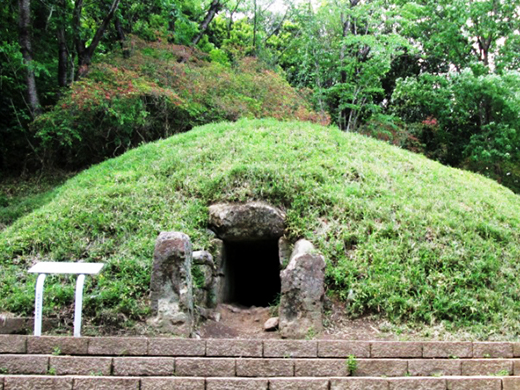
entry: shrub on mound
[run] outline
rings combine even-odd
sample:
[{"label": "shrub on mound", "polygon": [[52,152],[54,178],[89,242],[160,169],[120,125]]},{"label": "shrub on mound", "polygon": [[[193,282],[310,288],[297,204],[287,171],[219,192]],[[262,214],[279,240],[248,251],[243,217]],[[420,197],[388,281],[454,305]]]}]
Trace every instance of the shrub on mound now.
[{"label": "shrub on mound", "polygon": [[131,36],[129,55],[114,54],[93,65],[85,78],[73,84],[53,109],[37,118],[32,127],[41,143],[42,155],[50,163],[69,168],[80,168],[120,154],[132,147],[190,129],[194,126],[212,122],[235,120],[242,117],[253,118],[271,117],[281,120],[299,120],[329,124],[328,115],[319,115],[312,110],[308,102],[277,73],[265,68],[255,58],[245,58],[232,67],[206,60],[203,53],[191,48],[160,42],[146,42]]},{"label": "shrub on mound", "polygon": [[[215,202],[239,202],[262,200],[287,211],[287,237],[293,241],[301,237],[311,240],[327,259],[327,290],[346,302],[346,308],[351,317],[376,312],[394,322],[407,321],[412,324],[437,324],[442,322],[447,326],[466,326],[469,330],[511,334],[520,331],[520,204],[518,196],[494,182],[472,173],[446,167],[420,156],[367,137],[307,123],[284,123],[273,120],[240,120],[235,123],[212,124],[160,141],[142,146],[91,168],[64,184],[51,202],[13,224],[0,234],[0,252],[3,272],[0,276],[0,308],[14,313],[27,314],[33,310],[34,276],[26,275],[26,269],[37,260],[71,260],[100,261],[107,264],[101,277],[86,286],[85,316],[96,324],[123,326],[125,320],[143,319],[148,313],[148,295],[154,241],[160,231],[183,231],[192,238],[194,249],[208,249],[211,241],[207,231],[208,206]],[[63,305],[69,308],[73,300],[73,284],[49,283],[46,298],[47,315]]]}]

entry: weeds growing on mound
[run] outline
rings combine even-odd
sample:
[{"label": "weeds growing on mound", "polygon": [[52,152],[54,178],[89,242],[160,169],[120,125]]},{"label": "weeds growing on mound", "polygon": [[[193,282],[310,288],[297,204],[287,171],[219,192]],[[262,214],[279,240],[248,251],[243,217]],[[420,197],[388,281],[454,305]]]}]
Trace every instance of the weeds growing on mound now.
[{"label": "weeds growing on mound", "polygon": [[[182,231],[191,237],[195,249],[211,249],[207,230],[208,206],[215,202],[242,202],[261,199],[283,209],[287,212],[287,236],[292,241],[304,237],[312,241],[325,256],[327,263],[327,290],[347,303],[347,311],[352,316],[377,313],[395,323],[443,325],[450,330],[464,327],[480,338],[513,337],[520,331],[520,264],[520,204],[518,196],[492,181],[471,173],[446,167],[420,156],[363,136],[307,123],[284,123],[272,120],[239,120],[238,122],[207,125],[162,141],[145,145],[93,167],[70,180],[58,190],[53,200],[0,233],[0,256],[3,271],[0,277],[0,308],[18,314],[28,314],[33,310],[34,278],[25,272],[33,262],[44,259],[60,261],[81,260],[106,262],[103,274],[94,282],[88,281],[86,289],[85,317],[93,323],[123,327],[128,321],[143,320],[149,313],[147,299],[154,242],[159,231]],[[69,309],[73,303],[73,285],[52,282],[47,285],[46,308],[48,316],[64,305]]]}]

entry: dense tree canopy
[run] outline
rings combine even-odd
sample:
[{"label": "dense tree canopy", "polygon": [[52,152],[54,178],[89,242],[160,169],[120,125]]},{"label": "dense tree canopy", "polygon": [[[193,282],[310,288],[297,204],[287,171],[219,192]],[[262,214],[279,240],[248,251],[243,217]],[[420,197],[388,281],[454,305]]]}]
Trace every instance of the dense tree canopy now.
[{"label": "dense tree canopy", "polygon": [[[520,74],[518,70],[520,47],[520,0],[422,0],[415,2],[400,0],[324,0],[320,3],[261,0],[148,0],[133,2],[126,0],[107,0],[92,2],[61,0],[4,0],[0,13],[2,20],[0,27],[0,170],[40,169],[52,163],[50,145],[63,144],[63,134],[55,131],[53,143],[39,137],[38,116],[73,108],[63,105],[77,80],[92,77],[92,64],[107,63],[117,51],[130,61],[134,52],[132,36],[152,43],[163,42],[184,46],[185,56],[179,61],[189,66],[190,56],[199,53],[202,60],[232,69],[238,67],[246,56],[254,56],[262,67],[280,73],[313,104],[315,109],[330,115],[332,122],[344,130],[364,133],[425,154],[446,164],[475,170],[494,178],[518,192],[520,187]],[[139,104],[132,107],[144,122],[150,108]],[[116,144],[112,146],[118,154],[127,147]],[[151,55],[147,69],[155,68]],[[89,160],[86,154],[82,159],[88,166]],[[156,128],[158,136],[167,133]]]}]

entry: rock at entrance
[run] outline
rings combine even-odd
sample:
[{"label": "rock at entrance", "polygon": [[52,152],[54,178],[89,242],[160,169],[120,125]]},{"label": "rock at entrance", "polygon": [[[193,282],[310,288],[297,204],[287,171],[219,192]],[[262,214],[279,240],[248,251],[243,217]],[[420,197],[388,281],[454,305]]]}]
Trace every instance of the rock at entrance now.
[{"label": "rock at entrance", "polygon": [[264,324],[264,331],[266,331],[268,332],[277,330],[279,325],[279,317],[270,317]]},{"label": "rock at entrance", "polygon": [[192,247],[190,239],[186,234],[178,232],[161,232],[156,241],[151,279],[151,300],[152,310],[155,316],[148,322],[160,332],[173,333],[177,335],[189,336],[192,332],[193,322],[193,296],[191,275],[192,259]]},{"label": "rock at entrance", "polygon": [[209,207],[209,225],[217,234],[222,240],[243,241],[277,239],[283,235],[284,229],[285,214],[280,210],[262,202],[251,202],[246,204],[216,204]]},{"label": "rock at entrance", "polygon": [[280,237],[278,241],[279,254],[280,266],[281,269],[288,265],[290,259],[291,253],[291,245],[289,241],[285,238],[284,237]]},{"label": "rock at entrance", "polygon": [[192,276],[194,284],[195,292],[194,296],[196,305],[200,307],[211,308],[215,307],[216,303],[216,298],[214,270],[214,264],[212,255],[206,251],[195,251],[193,254],[193,261]]},{"label": "rock at entrance", "polygon": [[323,256],[317,253],[311,243],[306,240],[299,240],[295,245],[289,264],[286,269],[281,272],[281,296],[279,313],[281,321],[279,325],[281,336],[285,338],[304,338],[307,334],[322,331],[322,312],[324,296],[324,280],[325,262]]}]

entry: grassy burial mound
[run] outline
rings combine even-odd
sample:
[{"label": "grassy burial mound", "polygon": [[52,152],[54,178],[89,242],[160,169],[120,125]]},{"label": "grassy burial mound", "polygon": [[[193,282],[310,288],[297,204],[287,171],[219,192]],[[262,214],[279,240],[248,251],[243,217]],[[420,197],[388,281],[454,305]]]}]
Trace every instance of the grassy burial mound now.
[{"label": "grassy burial mound", "polygon": [[[469,172],[447,168],[426,158],[366,137],[308,123],[281,123],[274,120],[239,120],[238,122],[207,125],[136,149],[84,171],[57,189],[52,201],[15,223],[0,233],[0,307],[5,311],[20,314],[32,313],[35,277],[27,275],[26,270],[34,262],[44,260],[68,261],[75,260],[105,262],[106,266],[101,276],[86,285],[85,316],[91,323],[124,327],[147,316],[150,275],[154,241],[160,231],[182,231],[191,237],[195,249],[209,249],[211,236],[207,230],[208,206],[217,202],[242,202],[261,199],[287,212],[287,237],[292,241],[304,237],[313,242],[327,259],[327,291],[346,302],[346,309],[351,316],[378,313],[395,323],[424,324],[442,324],[449,329],[464,327],[484,338],[492,334],[513,335],[520,330],[520,198],[494,182]],[[71,318],[74,284],[48,282],[45,305],[47,313]]]}]

